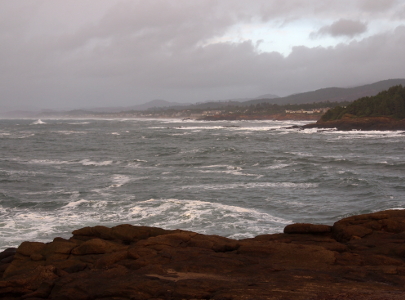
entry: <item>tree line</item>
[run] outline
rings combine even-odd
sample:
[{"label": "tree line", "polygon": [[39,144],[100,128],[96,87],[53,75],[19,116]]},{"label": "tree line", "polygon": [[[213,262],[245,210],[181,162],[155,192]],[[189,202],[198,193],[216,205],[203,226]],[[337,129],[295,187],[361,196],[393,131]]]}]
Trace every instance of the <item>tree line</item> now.
[{"label": "tree line", "polygon": [[375,96],[369,97],[362,97],[346,106],[339,105],[334,108],[327,111],[321,118],[322,121],[329,121],[341,119],[343,116],[360,117],[377,117],[386,116],[398,119],[405,119],[405,88],[401,85],[397,85],[379,93]]}]

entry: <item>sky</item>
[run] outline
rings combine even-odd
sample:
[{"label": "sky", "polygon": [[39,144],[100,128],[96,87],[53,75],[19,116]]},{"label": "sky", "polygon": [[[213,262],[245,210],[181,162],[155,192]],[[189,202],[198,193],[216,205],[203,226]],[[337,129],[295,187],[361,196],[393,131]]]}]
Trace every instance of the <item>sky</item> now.
[{"label": "sky", "polygon": [[393,78],[405,78],[405,0],[148,0],[22,0],[16,1],[0,0],[0,107],[58,109],[136,105],[156,99],[185,103],[242,98],[252,98],[265,94],[287,95],[329,87],[350,87]]}]

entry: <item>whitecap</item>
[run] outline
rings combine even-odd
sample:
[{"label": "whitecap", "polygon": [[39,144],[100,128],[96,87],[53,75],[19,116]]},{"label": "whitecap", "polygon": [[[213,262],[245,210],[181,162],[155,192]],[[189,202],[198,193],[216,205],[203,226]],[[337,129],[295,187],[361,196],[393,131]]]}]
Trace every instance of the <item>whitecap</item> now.
[{"label": "whitecap", "polygon": [[59,160],[41,159],[33,159],[27,162],[30,164],[34,164],[49,165],[59,165],[68,164],[72,164],[72,162]]},{"label": "whitecap", "polygon": [[264,169],[272,169],[276,170],[277,169],[281,169],[291,166],[291,164],[287,164],[281,163],[275,165],[264,167]]},{"label": "whitecap", "polygon": [[3,137],[7,137],[11,135],[11,133],[7,132],[0,132],[0,138]]},{"label": "whitecap", "polygon": [[114,162],[110,160],[106,161],[99,161],[101,162],[92,161],[88,159],[83,159],[85,160],[81,160],[80,163],[85,166],[91,166],[89,165],[96,166],[105,166],[110,165]]},{"label": "whitecap", "polygon": [[88,204],[89,202],[88,200],[80,199],[81,200],[74,201],[69,203],[62,207],[62,209],[73,208],[75,208],[79,206],[84,204]]},{"label": "whitecap", "polygon": [[30,124],[33,125],[46,124],[46,122],[44,122],[40,119],[36,120],[38,121],[34,121],[34,122]]},{"label": "whitecap", "polygon": [[69,123],[67,124],[74,125],[85,125],[91,123],[89,122],[72,122],[74,123]]},{"label": "whitecap", "polygon": [[121,175],[117,174],[112,176],[112,181],[115,183],[109,186],[111,188],[117,188],[122,186],[130,181],[130,177],[129,177],[125,175]]},{"label": "whitecap", "polygon": [[153,226],[169,228],[173,229],[178,228],[195,231],[207,234],[215,234],[227,232],[227,236],[235,238],[237,236],[253,237],[255,235],[265,233],[273,233],[281,230],[289,221],[254,209],[196,200],[162,199],[151,199],[146,201],[140,202],[129,210],[128,215],[135,221],[148,223],[153,222]]}]

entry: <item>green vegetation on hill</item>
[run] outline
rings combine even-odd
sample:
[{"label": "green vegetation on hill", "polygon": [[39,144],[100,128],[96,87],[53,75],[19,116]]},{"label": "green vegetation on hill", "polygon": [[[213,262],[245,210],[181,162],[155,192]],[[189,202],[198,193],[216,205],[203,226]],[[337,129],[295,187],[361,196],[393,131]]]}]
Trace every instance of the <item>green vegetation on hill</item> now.
[{"label": "green vegetation on hill", "polygon": [[375,96],[371,97],[363,97],[353,102],[347,106],[338,106],[328,111],[321,117],[321,121],[331,121],[340,119],[345,116],[360,117],[391,117],[397,119],[405,119],[405,88],[401,85],[397,85],[379,93]]}]

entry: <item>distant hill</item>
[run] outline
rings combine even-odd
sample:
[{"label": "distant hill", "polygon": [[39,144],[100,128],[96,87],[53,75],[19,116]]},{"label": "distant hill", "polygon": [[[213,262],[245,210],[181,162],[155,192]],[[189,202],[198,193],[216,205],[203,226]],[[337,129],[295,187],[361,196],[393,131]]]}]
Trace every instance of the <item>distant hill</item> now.
[{"label": "distant hill", "polygon": [[325,88],[313,91],[296,94],[284,97],[269,99],[254,99],[249,101],[243,102],[243,105],[248,105],[261,103],[280,104],[278,105],[291,104],[299,104],[328,101],[332,102],[349,101],[353,101],[359,98],[369,96],[373,96],[384,90],[396,85],[405,85],[405,79],[390,79],[366,85],[349,88],[339,88],[335,87]]}]

